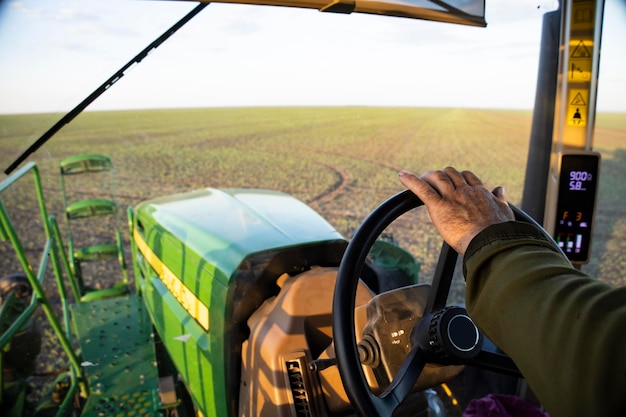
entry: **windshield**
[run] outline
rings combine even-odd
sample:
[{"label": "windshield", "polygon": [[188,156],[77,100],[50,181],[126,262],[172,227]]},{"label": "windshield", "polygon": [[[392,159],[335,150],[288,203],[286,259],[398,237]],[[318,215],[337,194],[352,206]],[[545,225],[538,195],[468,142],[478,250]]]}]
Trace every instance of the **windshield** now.
[{"label": "windshield", "polygon": [[[65,156],[95,151],[112,157],[116,170],[117,193],[130,206],[145,199],[201,187],[241,187],[278,189],[294,194],[317,209],[347,236],[370,210],[400,188],[394,173],[401,168],[419,172],[451,164],[477,171],[490,184],[505,184],[512,203],[519,203],[532,112],[542,15],[555,5],[544,1],[537,7],[522,1],[513,4],[493,2],[485,15],[493,22],[487,29],[363,15],[346,16],[285,8],[214,4],[202,12],[104,94],[33,156],[54,185],[55,165]],[[79,7],[69,1],[43,4],[13,1],[3,5],[0,42],[1,76],[2,150],[0,160],[3,170],[31,143],[139,51],[192,8],[187,2],[85,2]],[[608,4],[601,73],[606,75],[599,87],[597,144],[619,158],[623,135],[622,73],[609,64],[618,58],[622,8]],[[608,198],[606,210],[619,210],[619,201],[600,195],[600,204]],[[428,270],[427,245],[414,242]],[[603,269],[599,260],[592,263],[593,272]],[[611,230],[597,230],[611,240]],[[603,170],[612,165],[605,155]],[[612,173],[601,176],[610,182]]]},{"label": "windshield", "polygon": [[[89,152],[105,153],[115,161],[117,192],[128,206],[146,199],[201,187],[240,187],[280,189],[306,201],[347,236],[374,206],[401,188],[394,175],[398,169],[421,171],[451,164],[477,171],[490,184],[505,184],[512,203],[519,203],[533,104],[542,14],[555,5],[543,1],[538,8],[520,0],[517,4],[493,2],[485,15],[494,22],[487,29],[363,15],[343,16],[296,9],[220,4],[211,5],[141,63],[33,156],[50,179],[50,187],[57,183],[55,165],[65,156]],[[31,143],[133,56],[194,6],[184,2],[84,2],[79,7],[69,1],[43,4],[13,1],[3,5],[0,29],[0,81],[2,123],[0,163],[4,169]],[[624,9],[608,3],[601,74],[607,74],[599,86],[597,146],[606,149],[603,170],[611,168],[611,156],[619,159],[623,145],[623,73],[611,65],[623,47],[618,43]],[[619,211],[621,194],[600,190],[600,210]],[[414,244],[427,270],[432,256],[418,240]],[[592,273],[610,269],[611,258],[591,263]],[[611,241],[616,218],[596,231]],[[610,171],[601,177],[608,182],[616,178]]]},{"label": "windshield", "polygon": [[[488,28],[361,14],[345,15],[302,9],[230,4],[211,4],[111,87],[27,160],[36,162],[41,170],[49,211],[62,219],[63,203],[58,162],[72,155],[99,154],[110,157],[114,167],[112,194],[122,207],[135,207],[144,200],[206,188],[259,188],[287,192],[310,206],[347,239],[377,205],[403,189],[396,176],[400,169],[422,172],[451,165],[476,172],[488,186],[505,185],[508,199],[515,205],[521,202],[535,96],[543,13],[556,9],[558,1],[490,1],[485,12]],[[188,2],[8,1],[0,6],[0,164],[3,170],[47,130],[140,51],[196,5]],[[626,74],[623,70],[626,11],[619,2],[607,2],[596,120],[595,149],[603,154],[591,261],[582,270],[614,285],[625,285],[623,268],[626,237]],[[424,209],[400,219],[384,236],[408,250],[420,264],[420,282],[430,282],[441,243]],[[0,247],[1,269],[12,272],[18,263],[7,255],[11,249],[3,243]],[[455,2],[470,15],[481,16],[481,2]],[[36,222],[33,207],[22,211],[25,229]],[[451,297],[463,304],[463,283],[460,279]],[[393,2],[421,7],[441,2]],[[23,195],[16,191],[11,201],[26,204]],[[124,243],[131,240],[122,216]]]}]

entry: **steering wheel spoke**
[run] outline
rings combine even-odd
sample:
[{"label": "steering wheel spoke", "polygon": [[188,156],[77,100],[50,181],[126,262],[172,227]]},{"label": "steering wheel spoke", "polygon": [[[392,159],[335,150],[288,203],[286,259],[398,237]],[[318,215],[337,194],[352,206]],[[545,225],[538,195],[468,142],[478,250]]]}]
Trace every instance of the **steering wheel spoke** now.
[{"label": "steering wheel spoke", "polygon": [[457,252],[445,242],[443,242],[431,285],[431,288],[425,309],[425,315],[437,310],[445,308],[458,256]]},{"label": "steering wheel spoke", "polygon": [[416,382],[424,367],[426,362],[419,346],[415,346],[409,353],[401,365],[391,383],[387,388],[380,396],[380,398],[393,397],[395,401],[396,407],[400,404],[407,398]]}]

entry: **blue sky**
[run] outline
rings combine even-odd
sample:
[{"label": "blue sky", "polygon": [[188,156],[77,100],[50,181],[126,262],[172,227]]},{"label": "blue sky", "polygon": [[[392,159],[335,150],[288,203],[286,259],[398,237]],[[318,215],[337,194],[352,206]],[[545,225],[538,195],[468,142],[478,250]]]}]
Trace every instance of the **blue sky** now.
[{"label": "blue sky", "polygon": [[[88,110],[155,108],[281,105],[365,105],[436,106],[531,109],[534,103],[542,14],[558,5],[554,0],[487,0],[487,29],[380,16],[327,14],[312,10],[221,4],[213,3],[90,106]],[[70,110],[139,51],[196,5],[188,2],[97,0],[0,0],[0,113],[61,112]],[[626,0],[606,0],[604,32],[598,99],[598,111],[626,111]]]}]

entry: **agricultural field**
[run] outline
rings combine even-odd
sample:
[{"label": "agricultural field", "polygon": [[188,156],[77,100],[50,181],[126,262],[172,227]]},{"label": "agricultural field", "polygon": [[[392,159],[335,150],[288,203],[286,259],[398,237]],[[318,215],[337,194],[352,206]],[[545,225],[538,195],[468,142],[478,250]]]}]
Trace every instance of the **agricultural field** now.
[{"label": "agricultural field", "polygon": [[[365,217],[380,203],[403,189],[397,178],[398,170],[407,169],[418,173],[451,165],[476,172],[488,186],[504,185],[510,202],[520,204],[532,117],[531,111],[435,108],[290,107],[286,108],[231,108],[98,112],[88,112],[81,115],[30,158],[39,165],[50,213],[57,215],[65,236],[58,162],[67,156],[86,153],[98,153],[111,157],[115,166],[114,195],[122,207],[133,206],[144,200],[205,187],[262,188],[282,191],[294,195],[317,211],[348,239]],[[626,114],[598,114],[594,148],[602,153],[601,175],[591,262],[583,270],[613,285],[626,285]],[[424,209],[405,215],[390,227],[389,234],[421,262],[420,281],[429,282],[441,243]],[[0,115],[0,166],[4,169],[61,115]],[[43,242],[30,180],[22,179],[2,197],[18,227],[33,265]],[[107,236],[109,230],[85,224],[73,237],[82,245]],[[15,271],[18,266],[7,242],[0,244],[0,266],[3,275]],[[109,195],[108,185],[96,182],[79,184],[73,195]],[[99,278],[93,286],[107,286],[119,276],[115,265],[109,269],[93,271]],[[458,278],[451,298],[462,303],[463,282]],[[119,218],[125,243],[129,241],[124,210]]]},{"label": "agricultural field", "polygon": [[[31,157],[40,167],[51,213],[62,213],[58,162],[67,156],[85,153],[99,153],[111,157],[115,166],[114,193],[121,206],[132,206],[146,199],[206,187],[268,188],[289,193],[309,204],[346,236],[350,236],[367,214],[388,197],[401,190],[396,174],[401,168],[421,172],[450,165],[475,171],[489,186],[505,185],[510,202],[520,204],[532,114],[528,111],[448,109],[344,107],[297,108],[246,108],[101,112],[88,112],[81,115]],[[594,260],[585,268],[589,273],[616,284],[623,283],[622,267],[619,233],[623,228],[625,186],[626,114],[600,114],[597,119],[595,146],[603,155],[595,238]],[[61,116],[47,115],[0,116],[0,164],[3,168]],[[419,219],[393,231],[395,235],[423,264],[423,273],[430,271],[439,245],[438,238],[426,227],[427,219],[420,215]],[[109,194],[109,188],[97,183],[85,185],[78,193],[91,193],[89,185]]]}]

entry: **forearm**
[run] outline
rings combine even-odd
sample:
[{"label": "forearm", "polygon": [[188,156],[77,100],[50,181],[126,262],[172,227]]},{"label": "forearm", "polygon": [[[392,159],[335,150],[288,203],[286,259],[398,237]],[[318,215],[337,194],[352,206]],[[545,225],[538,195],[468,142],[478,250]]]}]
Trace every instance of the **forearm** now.
[{"label": "forearm", "polygon": [[610,415],[626,408],[626,401],[623,396],[626,385],[626,356],[623,350],[626,345],[626,288],[614,289],[575,270],[535,228],[525,223],[511,222],[490,227],[477,236],[469,245],[464,261],[467,284],[466,300],[468,312],[482,331],[513,359],[531,386],[553,417],[583,415]]}]

